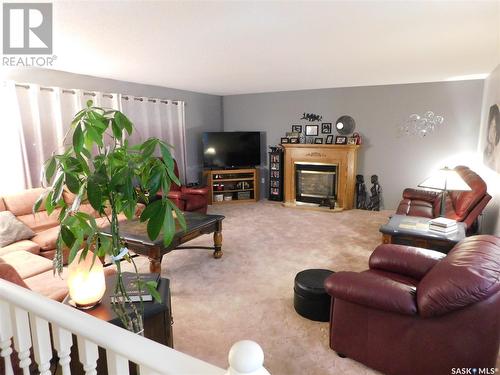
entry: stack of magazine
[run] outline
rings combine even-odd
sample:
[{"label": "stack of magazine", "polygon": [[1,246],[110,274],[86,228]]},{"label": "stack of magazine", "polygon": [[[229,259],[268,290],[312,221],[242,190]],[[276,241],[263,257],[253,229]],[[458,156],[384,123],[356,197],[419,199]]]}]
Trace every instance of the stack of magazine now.
[{"label": "stack of magazine", "polygon": [[[124,286],[127,293],[129,297],[131,302],[139,302],[142,296],[142,301],[145,302],[152,301],[153,297],[152,295],[146,286],[146,282],[147,283],[155,282],[157,286],[161,275],[157,273],[137,274],[132,272],[123,272],[122,274]],[[112,295],[111,297],[111,301],[114,302],[122,296]],[[141,288],[138,287],[137,277],[139,277],[141,281],[140,284]]]},{"label": "stack of magazine", "polygon": [[429,221],[429,230],[445,234],[453,233],[453,232],[457,231],[458,228],[456,220],[454,220],[442,217],[438,217]]}]

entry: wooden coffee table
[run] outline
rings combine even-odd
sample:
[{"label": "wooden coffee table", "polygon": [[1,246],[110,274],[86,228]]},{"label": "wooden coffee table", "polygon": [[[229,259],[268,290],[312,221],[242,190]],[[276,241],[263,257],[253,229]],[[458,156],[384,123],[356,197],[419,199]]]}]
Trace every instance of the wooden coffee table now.
[{"label": "wooden coffee table", "polygon": [[458,230],[449,234],[445,234],[429,230],[427,225],[431,219],[427,218],[401,215],[393,215],[388,223],[381,226],[379,230],[382,234],[382,243],[388,243],[399,244],[425,248],[436,250],[444,253],[448,253],[454,245],[466,237],[465,230],[465,224],[461,222],[457,222]]},{"label": "wooden coffee table", "polygon": [[[176,220],[176,232],[171,242],[168,246],[164,246],[162,232],[156,240],[150,240],[147,234],[146,223],[143,223],[136,219],[125,221],[119,224],[120,230],[120,234],[127,248],[140,255],[147,256],[150,261],[150,272],[157,273],[161,273],[161,262],[164,255],[174,250],[183,249],[208,249],[214,251],[213,255],[216,259],[222,257],[222,221],[225,217],[221,215],[207,215],[189,212],[184,212],[184,216],[186,221],[186,230],[183,230]],[[213,238],[214,246],[179,246],[204,234],[209,234],[214,233]],[[110,235],[110,226],[103,228],[102,233],[106,235]]]}]

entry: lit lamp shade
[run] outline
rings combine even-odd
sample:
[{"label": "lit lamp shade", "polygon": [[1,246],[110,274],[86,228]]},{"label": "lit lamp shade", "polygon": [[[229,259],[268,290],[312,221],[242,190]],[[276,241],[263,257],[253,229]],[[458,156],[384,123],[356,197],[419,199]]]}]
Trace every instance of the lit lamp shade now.
[{"label": "lit lamp shade", "polygon": [[471,191],[471,188],[469,186],[455,170],[446,167],[437,171],[418,185],[420,187],[434,189],[444,191]]},{"label": "lit lamp shade", "polygon": [[92,266],[92,263],[94,255],[92,252],[88,252],[86,258],[80,260],[82,250],[77,253],[77,254],[73,261],[68,267],[69,274],[68,279],[69,294],[71,299],[75,306],[81,309],[88,309],[98,304],[101,300],[105,292],[106,287],[103,266],[99,258],[96,258]]}]

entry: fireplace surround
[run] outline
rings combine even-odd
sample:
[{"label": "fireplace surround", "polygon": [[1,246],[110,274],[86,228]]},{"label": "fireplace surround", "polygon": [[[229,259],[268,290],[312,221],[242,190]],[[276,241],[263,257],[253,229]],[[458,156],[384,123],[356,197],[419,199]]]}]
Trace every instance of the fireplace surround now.
[{"label": "fireplace surround", "polygon": [[357,152],[360,146],[356,145],[297,144],[284,144],[285,155],[284,160],[284,205],[289,206],[296,206],[306,203],[314,205],[319,205],[321,197],[333,193],[336,197],[337,204],[335,210],[348,210],[354,207],[355,178],[357,165]]}]

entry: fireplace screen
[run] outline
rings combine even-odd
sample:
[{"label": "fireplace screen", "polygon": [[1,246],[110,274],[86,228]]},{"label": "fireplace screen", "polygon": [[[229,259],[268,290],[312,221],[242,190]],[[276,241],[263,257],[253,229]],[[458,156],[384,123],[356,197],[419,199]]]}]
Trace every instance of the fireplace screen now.
[{"label": "fireplace screen", "polygon": [[295,163],[296,201],[297,202],[320,204],[327,198],[335,198],[337,191],[337,174],[337,165],[318,164]]}]

